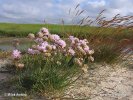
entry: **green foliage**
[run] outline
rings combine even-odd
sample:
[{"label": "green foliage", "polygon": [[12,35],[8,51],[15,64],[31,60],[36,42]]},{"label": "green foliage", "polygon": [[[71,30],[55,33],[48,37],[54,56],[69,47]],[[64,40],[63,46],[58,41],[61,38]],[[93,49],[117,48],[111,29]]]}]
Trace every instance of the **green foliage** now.
[{"label": "green foliage", "polygon": [[119,52],[116,45],[113,45],[109,44],[111,45],[107,44],[102,44],[104,45],[100,45],[95,48],[94,59],[95,57],[95,62],[101,62],[112,63],[117,60],[118,56],[119,57],[121,53],[120,50]]},{"label": "green foliage", "polygon": [[66,37],[70,35],[73,35],[80,38],[87,38],[88,40],[93,37],[101,38],[100,37],[102,36],[104,38],[109,37],[114,38],[118,40],[125,38],[131,38],[132,35],[133,37],[132,30],[129,30],[125,29],[127,30],[117,31],[120,29],[99,27],[87,26],[70,25],[64,25],[48,24],[21,24],[5,23],[0,23],[0,36],[18,37],[25,37],[30,33],[34,33],[34,34],[38,32],[38,31],[41,27],[45,27],[49,29],[49,31],[53,34],[57,34],[61,36],[62,37]]},{"label": "green foliage", "polygon": [[69,62],[71,58],[63,56],[64,55],[56,55],[52,57],[50,57],[46,59],[45,60],[43,55],[24,55],[22,61],[25,65],[25,68],[22,70],[18,71],[19,77],[19,86],[23,88],[22,90],[31,91],[40,93],[54,93],[55,91],[59,91],[63,90],[66,86],[70,85],[72,81],[72,79],[75,75],[79,74],[79,68],[73,64],[70,68],[68,65],[68,61]]}]

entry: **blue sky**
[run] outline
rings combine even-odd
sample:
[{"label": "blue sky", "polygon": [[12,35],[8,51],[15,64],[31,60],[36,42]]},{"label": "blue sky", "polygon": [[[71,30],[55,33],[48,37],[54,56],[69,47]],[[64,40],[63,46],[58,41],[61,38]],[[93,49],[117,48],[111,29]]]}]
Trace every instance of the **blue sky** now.
[{"label": "blue sky", "polygon": [[68,14],[70,7],[73,10],[76,5],[80,3],[79,10],[85,10],[85,12],[81,15],[80,19],[82,17],[89,16],[93,18],[96,17],[96,16],[101,10],[106,9],[106,11],[104,15],[105,16],[108,18],[110,18],[115,15],[119,13],[123,16],[128,15],[133,15],[133,0],[0,0],[0,22],[6,22],[25,23],[43,23],[44,18],[47,21],[45,22],[54,23],[60,23],[62,18],[64,19],[66,23],[68,23],[70,22],[72,17],[75,12],[71,12],[73,13],[70,15]]}]

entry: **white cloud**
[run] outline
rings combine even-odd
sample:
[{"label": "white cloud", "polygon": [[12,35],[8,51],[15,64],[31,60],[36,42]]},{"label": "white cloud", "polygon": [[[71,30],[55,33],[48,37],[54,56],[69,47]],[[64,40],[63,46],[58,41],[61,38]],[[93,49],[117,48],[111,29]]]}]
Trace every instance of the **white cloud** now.
[{"label": "white cloud", "polygon": [[[109,18],[119,13],[124,16],[124,15],[133,14],[133,0],[1,0],[0,7],[0,17],[0,21],[5,21],[5,20],[9,21],[22,22],[32,23],[37,22],[39,23],[45,19],[49,22],[58,22],[62,19],[63,17],[66,22],[69,22],[71,17],[68,14],[69,9],[72,8],[73,11],[75,7],[78,4],[80,4],[79,10],[84,9],[85,11],[85,12],[82,16],[84,17],[89,15],[90,16],[94,18],[101,10],[106,9],[108,10],[105,12],[105,16]],[[56,21],[54,21],[55,19]],[[57,21],[58,19],[59,21]],[[73,13],[74,15],[74,12]]]},{"label": "white cloud", "polygon": [[106,2],[103,0],[99,0],[101,1],[88,1],[88,5],[90,5],[94,8],[97,8],[105,6]]},{"label": "white cloud", "polygon": [[15,19],[26,18],[32,18],[36,17],[39,13],[39,9],[37,8],[32,7],[32,6],[21,4],[22,5],[18,4],[19,5],[11,4],[5,4],[2,6],[3,10],[3,14],[5,17],[14,18],[14,19],[17,18]]}]

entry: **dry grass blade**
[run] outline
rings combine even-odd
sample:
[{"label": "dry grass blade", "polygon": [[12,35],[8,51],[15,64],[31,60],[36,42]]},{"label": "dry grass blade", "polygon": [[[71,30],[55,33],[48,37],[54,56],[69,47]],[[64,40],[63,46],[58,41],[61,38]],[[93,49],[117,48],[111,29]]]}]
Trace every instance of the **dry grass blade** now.
[{"label": "dry grass blade", "polygon": [[75,8],[75,11],[80,5],[79,3]]},{"label": "dry grass blade", "polygon": [[69,16],[71,13],[71,7],[69,10]]},{"label": "dry grass blade", "polygon": [[83,9],[78,15],[78,16],[82,14],[84,11]]},{"label": "dry grass blade", "polygon": [[94,22],[98,22],[96,21],[101,17],[105,10],[105,9],[101,11],[96,18]]},{"label": "dry grass blade", "polygon": [[77,16],[80,10],[78,10],[75,15],[76,16]]}]

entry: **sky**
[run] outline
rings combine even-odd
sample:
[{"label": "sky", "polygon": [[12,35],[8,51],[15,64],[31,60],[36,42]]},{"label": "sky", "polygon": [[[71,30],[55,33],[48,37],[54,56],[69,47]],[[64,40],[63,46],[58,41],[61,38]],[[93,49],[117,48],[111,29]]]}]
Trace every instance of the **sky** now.
[{"label": "sky", "polygon": [[[106,9],[105,13],[104,11],[104,16],[108,18],[110,18],[119,13],[120,14],[123,16],[129,15],[133,15],[133,0],[0,0],[0,22],[22,23],[43,23],[44,21],[48,23],[60,23],[63,18],[65,22],[66,23],[70,23],[75,13],[74,9],[77,4],[81,4],[80,5],[77,9],[78,10],[84,10],[84,12],[77,20],[83,17],[88,16],[95,18],[99,12],[103,10],[104,9]],[[71,14],[69,14],[69,11],[71,7]]]}]

